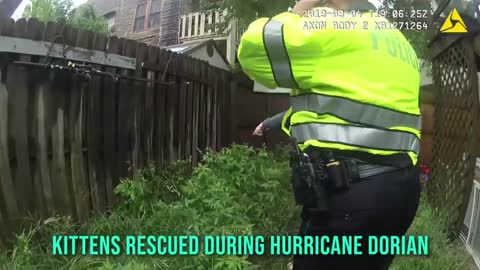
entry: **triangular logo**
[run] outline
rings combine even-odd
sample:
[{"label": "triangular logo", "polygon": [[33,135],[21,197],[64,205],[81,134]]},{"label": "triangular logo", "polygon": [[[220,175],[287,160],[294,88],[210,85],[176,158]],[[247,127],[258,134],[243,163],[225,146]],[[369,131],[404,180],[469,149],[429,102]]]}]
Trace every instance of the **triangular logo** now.
[{"label": "triangular logo", "polygon": [[443,25],[440,30],[440,32],[445,33],[464,33],[468,32],[465,24],[463,20],[460,16],[457,10],[454,8],[450,13],[446,19]]}]

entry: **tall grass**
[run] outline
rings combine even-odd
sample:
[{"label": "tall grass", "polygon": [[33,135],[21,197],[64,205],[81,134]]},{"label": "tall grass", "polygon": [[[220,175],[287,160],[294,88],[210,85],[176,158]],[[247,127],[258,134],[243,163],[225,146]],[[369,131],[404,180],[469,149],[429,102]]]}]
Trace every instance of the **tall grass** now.
[{"label": "tall grass", "polygon": [[447,230],[448,226],[444,214],[437,211],[428,203],[426,197],[423,196],[415,219],[407,234],[412,235],[425,235],[429,236],[429,241],[430,245],[429,256],[423,257],[415,257],[411,256],[397,257],[390,270],[443,270],[468,270],[473,261],[460,240],[454,241],[449,240]]},{"label": "tall grass", "polygon": [[[173,163],[162,171],[152,167],[137,171],[132,178],[123,180],[116,190],[120,203],[107,215],[95,214],[87,224],[78,228],[69,217],[54,217],[41,222],[23,234],[18,236],[11,250],[0,252],[0,269],[125,269],[280,269],[286,269],[291,258],[262,256],[253,257],[231,256],[142,256],[134,257],[123,255],[115,257],[73,256],[52,256],[52,235],[118,235],[122,237],[129,235],[249,235],[296,234],[299,226],[299,208],[294,205],[290,188],[290,173],[286,149],[281,149],[274,153],[263,150],[257,151],[245,146],[236,145],[219,153],[209,152],[205,154],[200,166],[192,171],[185,160]],[[445,226],[423,199],[418,215],[409,233],[431,235],[433,247],[429,258],[400,258],[395,261],[393,270],[413,269],[426,270],[465,270],[468,263],[468,256],[463,248],[457,243],[449,243],[444,230]]]}]

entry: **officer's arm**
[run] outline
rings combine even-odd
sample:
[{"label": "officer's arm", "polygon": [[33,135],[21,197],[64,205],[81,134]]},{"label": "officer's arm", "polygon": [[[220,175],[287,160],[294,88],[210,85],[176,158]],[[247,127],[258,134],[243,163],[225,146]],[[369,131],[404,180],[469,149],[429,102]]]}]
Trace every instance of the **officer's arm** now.
[{"label": "officer's arm", "polygon": [[262,122],[263,126],[266,130],[281,130],[282,126],[282,121],[287,111],[285,111],[283,112],[278,114],[272,117],[266,119]]},{"label": "officer's arm", "polygon": [[[298,35],[305,35],[301,29],[301,16],[294,13],[286,12],[278,15],[270,19],[266,18],[259,19],[253,22],[242,36],[238,52],[238,58],[244,72],[252,79],[271,89],[279,87],[286,88],[295,89],[299,88],[292,72],[290,57],[292,57],[291,45],[294,44],[296,48],[301,47],[303,38]],[[299,34],[295,37],[292,35],[283,35],[287,30],[290,34],[294,31]],[[293,41],[296,37],[299,41]]]}]

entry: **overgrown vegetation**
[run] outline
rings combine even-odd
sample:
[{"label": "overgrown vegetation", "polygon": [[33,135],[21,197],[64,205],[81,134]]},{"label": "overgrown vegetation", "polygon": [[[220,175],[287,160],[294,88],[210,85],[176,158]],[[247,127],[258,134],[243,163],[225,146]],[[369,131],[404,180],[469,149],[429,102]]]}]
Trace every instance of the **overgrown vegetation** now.
[{"label": "overgrown vegetation", "polygon": [[26,8],[22,17],[29,18],[37,18],[39,21],[46,22],[52,21],[61,24],[66,24],[76,28],[100,33],[109,34],[108,24],[105,18],[100,16],[97,16],[94,9],[91,5],[83,5],[77,8],[73,8],[73,0],[32,0],[30,4]]},{"label": "overgrown vegetation", "polygon": [[297,233],[299,212],[292,199],[289,181],[289,166],[285,156],[242,146],[235,146],[218,153],[209,152],[205,154],[201,165],[190,172],[187,161],[176,162],[164,171],[159,171],[152,167],[136,172],[132,179],[124,180],[116,190],[120,202],[109,216],[98,216],[80,228],[76,228],[69,218],[53,218],[44,222],[31,231],[19,236],[15,244],[15,249],[6,256],[1,257],[0,264],[5,263],[8,269],[76,269],[164,269],[190,269],[191,265],[198,269],[242,269],[260,264],[272,269],[279,269],[278,265],[286,265],[287,258],[252,258],[229,256],[136,257],[123,256],[111,258],[83,257],[53,257],[51,247],[51,235],[118,235],[122,237],[130,235],[263,235]]},{"label": "overgrown vegetation", "polygon": [[448,228],[447,219],[444,214],[434,210],[428,203],[426,198],[422,197],[420,206],[413,224],[408,233],[410,235],[425,235],[429,236],[430,248],[430,255],[426,257],[397,257],[390,270],[464,270],[471,269],[469,266],[474,262],[460,241],[451,242],[448,237]]},{"label": "overgrown vegetation", "polygon": [[[158,256],[126,256],[112,257],[52,256],[51,235],[117,235],[121,237],[128,235],[259,235],[297,234],[299,225],[299,210],[294,204],[290,188],[287,150],[282,148],[274,153],[236,145],[219,153],[209,152],[205,154],[200,166],[192,171],[188,165],[188,161],[175,162],[164,170],[158,170],[152,167],[136,172],[133,178],[124,180],[116,190],[119,200],[117,207],[108,215],[98,215],[84,226],[76,227],[70,219],[61,217],[51,218],[39,224],[29,231],[17,237],[13,251],[0,253],[0,266],[4,264],[4,269],[133,269],[286,269],[290,258],[283,257],[195,256],[164,257]],[[398,258],[392,270],[465,270],[468,257],[462,247],[447,241],[443,222],[437,218],[429,206],[423,201],[418,216],[410,233],[432,236],[432,255],[428,258]]]}]

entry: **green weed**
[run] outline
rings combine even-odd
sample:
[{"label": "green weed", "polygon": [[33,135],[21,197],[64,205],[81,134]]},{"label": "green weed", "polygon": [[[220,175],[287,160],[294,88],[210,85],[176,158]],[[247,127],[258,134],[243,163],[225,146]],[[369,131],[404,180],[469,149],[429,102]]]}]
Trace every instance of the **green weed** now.
[{"label": "green weed", "polygon": [[397,257],[390,270],[409,270],[413,269],[418,270],[464,270],[469,269],[469,265],[473,262],[472,259],[460,241],[453,242],[449,241],[447,229],[448,228],[447,219],[444,214],[434,210],[428,203],[426,198],[422,197],[421,203],[415,219],[407,234],[412,235],[425,235],[429,236],[429,241],[430,245],[429,256],[423,257]]},{"label": "green weed", "polygon": [[[220,152],[206,151],[199,167],[191,169],[189,160],[172,163],[169,167],[160,170],[152,166],[136,171],[132,178],[123,180],[115,191],[118,198],[118,205],[109,214],[97,214],[86,224],[79,227],[74,224],[71,219],[61,217],[48,219],[18,237],[9,252],[0,252],[0,264],[5,269],[96,269],[104,270],[171,269],[288,269],[287,265],[291,258],[271,256],[139,256],[135,257],[123,255],[114,257],[72,256],[52,256],[52,235],[117,235],[121,237],[132,235],[260,235],[267,237],[273,234],[297,234],[300,220],[299,208],[295,206],[290,187],[290,172],[287,147],[281,147],[270,153],[264,149],[256,150],[245,146],[235,145]],[[449,242],[444,231],[445,226],[426,202],[422,201],[418,215],[410,231],[411,234],[426,234],[431,236],[432,252],[428,258],[414,257],[403,257],[396,260],[392,270],[464,270],[469,258],[464,249],[457,243]]]}]

